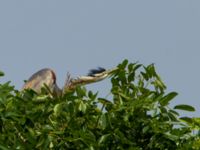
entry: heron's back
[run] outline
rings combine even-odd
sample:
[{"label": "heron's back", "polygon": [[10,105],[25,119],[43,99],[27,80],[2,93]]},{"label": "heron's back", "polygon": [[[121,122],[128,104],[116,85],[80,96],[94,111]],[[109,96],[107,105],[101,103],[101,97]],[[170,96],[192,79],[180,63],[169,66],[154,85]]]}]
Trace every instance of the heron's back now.
[{"label": "heron's back", "polygon": [[37,92],[40,92],[42,87],[43,87],[45,83],[52,91],[54,87],[54,86],[56,83],[56,77],[54,71],[48,68],[44,68],[46,69],[42,69],[32,75],[25,84],[24,83],[23,89],[32,89]]}]

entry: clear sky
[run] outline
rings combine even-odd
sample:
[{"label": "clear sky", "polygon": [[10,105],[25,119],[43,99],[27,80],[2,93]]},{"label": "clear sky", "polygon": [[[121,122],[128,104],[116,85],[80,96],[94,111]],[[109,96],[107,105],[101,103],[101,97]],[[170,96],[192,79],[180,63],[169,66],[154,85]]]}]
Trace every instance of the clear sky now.
[{"label": "clear sky", "polygon": [[[21,88],[25,79],[29,78],[31,74],[42,68],[47,67],[54,69],[57,75],[59,86],[63,86],[67,71],[68,71],[74,76],[86,74],[89,69],[99,66],[110,68],[114,67],[124,59],[126,58],[131,62],[139,62],[146,65],[151,63],[155,63],[158,72],[168,87],[168,91],[176,91],[180,94],[171,105],[182,103],[194,105],[197,110],[195,113],[189,113],[190,116],[199,116],[200,112],[200,97],[199,99],[200,71],[199,67],[200,61],[200,0],[169,0],[165,1],[157,0],[77,0],[70,1],[64,0],[39,0],[29,1],[25,0],[7,1],[0,1],[0,70],[3,70],[6,74],[5,78],[0,78],[0,82],[11,80],[17,89]],[[100,95],[105,96],[109,87],[108,80],[87,87],[95,91],[100,90]]]}]

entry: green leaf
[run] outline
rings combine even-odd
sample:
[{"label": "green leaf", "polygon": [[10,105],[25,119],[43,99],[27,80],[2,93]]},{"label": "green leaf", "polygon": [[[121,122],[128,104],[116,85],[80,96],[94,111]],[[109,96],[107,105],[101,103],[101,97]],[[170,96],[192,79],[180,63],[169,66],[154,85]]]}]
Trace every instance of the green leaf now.
[{"label": "green leaf", "polygon": [[110,101],[104,98],[98,98],[98,101],[102,104],[104,105],[112,103]]},{"label": "green leaf", "polygon": [[188,123],[192,124],[193,122],[192,118],[186,117],[181,117],[180,119]]},{"label": "green leaf", "polygon": [[133,72],[129,74],[128,77],[128,82],[130,82],[134,81],[135,77],[135,72]]},{"label": "green leaf", "polygon": [[3,150],[9,150],[9,148],[7,148],[4,146],[0,144],[0,149]]},{"label": "green leaf", "polygon": [[168,114],[169,118],[173,121],[178,121],[177,116],[176,118],[176,114],[175,116],[174,114],[169,112]]},{"label": "green leaf", "polygon": [[149,77],[147,73],[141,72],[141,74],[146,81],[150,80],[149,79]]},{"label": "green leaf", "polygon": [[84,87],[80,87],[80,86],[76,88],[76,92],[78,97],[82,97],[86,96],[86,88]]},{"label": "green leaf", "polygon": [[175,135],[173,135],[169,133],[165,133],[164,136],[169,139],[173,141],[175,141],[179,139],[179,137]]},{"label": "green leaf", "polygon": [[145,126],[142,130],[143,133],[146,133],[150,128],[150,126]]},{"label": "green leaf", "polygon": [[173,115],[179,116],[179,113],[173,110],[169,110],[169,112],[175,114]]},{"label": "green leaf", "polygon": [[96,142],[96,138],[93,132],[92,132],[88,130],[87,132],[80,131],[79,134],[85,143],[87,143],[87,145],[91,145],[89,144],[92,143]]},{"label": "green leaf", "polygon": [[49,95],[40,95],[36,97],[33,99],[33,101],[38,102],[44,102],[48,100]]},{"label": "green leaf", "polygon": [[146,72],[141,73],[144,75],[145,79],[156,77],[157,74],[156,73],[155,69],[154,64],[149,64],[151,65],[146,66],[148,67],[144,66],[143,67],[145,71]]},{"label": "green leaf", "polygon": [[0,76],[4,76],[4,72],[0,71]]},{"label": "green leaf", "polygon": [[157,80],[155,80],[156,85],[160,88],[161,91],[165,90],[166,88],[165,84],[163,82],[159,76],[157,74]]},{"label": "green leaf", "polygon": [[113,78],[111,79],[112,85],[113,86],[119,86],[119,80],[115,78]]},{"label": "green leaf", "polygon": [[133,99],[127,96],[121,92],[117,93],[123,98],[128,101],[131,100]]},{"label": "green leaf", "polygon": [[108,134],[104,134],[106,135],[101,136],[99,140],[98,141],[98,145],[100,145],[107,141],[110,137],[112,135]]},{"label": "green leaf", "polygon": [[122,63],[118,65],[118,68],[124,70],[126,67],[128,63],[128,60],[126,58]]},{"label": "green leaf", "polygon": [[45,138],[43,137],[42,136],[36,146],[36,148],[37,148],[41,147],[44,143],[45,142]]},{"label": "green leaf", "polygon": [[178,93],[174,92],[172,92],[168,94],[161,99],[160,102],[161,105],[164,106],[168,105],[169,101],[173,100],[172,99],[178,95]]},{"label": "green leaf", "polygon": [[78,109],[80,109],[78,110],[84,113],[85,113],[87,108],[86,103],[85,105],[83,101],[80,101]]},{"label": "green leaf", "polygon": [[126,72],[124,71],[120,71],[118,75],[118,80],[120,80],[122,82],[124,83],[122,84],[126,83]]},{"label": "green leaf", "polygon": [[57,116],[61,113],[63,106],[63,104],[61,103],[59,104],[57,104],[55,105],[53,111],[54,109],[54,115]]},{"label": "green leaf", "polygon": [[98,93],[97,91],[94,95],[92,91],[90,91],[88,92],[88,96],[92,102],[93,101],[96,99],[96,98],[98,94]]},{"label": "green leaf", "polygon": [[101,127],[104,129],[107,127],[108,123],[107,115],[106,114],[102,114],[99,121]]},{"label": "green leaf", "polygon": [[128,71],[131,72],[132,72],[133,68],[135,64],[131,63],[128,65]]},{"label": "green leaf", "polygon": [[179,105],[177,105],[173,108],[176,109],[188,111],[195,111],[195,108],[189,105],[183,104]]},{"label": "green leaf", "polygon": [[133,66],[133,70],[131,71],[135,71],[134,72],[142,66],[142,64],[137,64],[137,63]]}]

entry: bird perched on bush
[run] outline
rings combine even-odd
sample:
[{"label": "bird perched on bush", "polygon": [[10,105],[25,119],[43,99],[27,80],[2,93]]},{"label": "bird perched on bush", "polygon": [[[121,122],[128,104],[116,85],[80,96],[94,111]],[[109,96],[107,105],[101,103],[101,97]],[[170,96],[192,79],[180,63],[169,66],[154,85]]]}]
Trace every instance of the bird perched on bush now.
[{"label": "bird perched on bush", "polygon": [[24,85],[22,89],[31,89],[38,93],[40,93],[43,86],[44,87],[46,85],[54,95],[61,95],[62,93],[66,93],[67,91],[75,89],[77,86],[84,85],[100,81],[104,79],[110,75],[116,69],[106,70],[104,68],[98,67],[100,68],[90,70],[87,76],[82,76],[75,78],[70,78],[72,77],[68,74],[67,76],[66,83],[65,82],[63,89],[59,88],[56,82],[56,77],[55,72],[51,69],[48,68],[42,69],[32,75]]}]

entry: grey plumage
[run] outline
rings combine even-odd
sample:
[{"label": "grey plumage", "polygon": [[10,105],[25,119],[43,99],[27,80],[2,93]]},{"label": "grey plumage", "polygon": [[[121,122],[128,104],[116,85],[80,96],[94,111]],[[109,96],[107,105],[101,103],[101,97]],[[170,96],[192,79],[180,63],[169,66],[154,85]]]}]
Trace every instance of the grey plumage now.
[{"label": "grey plumage", "polygon": [[48,86],[52,93],[56,94],[57,95],[62,95],[60,94],[65,93],[69,90],[72,90],[76,88],[77,86],[84,85],[100,81],[104,79],[110,75],[116,68],[115,69],[107,70],[101,67],[96,68],[98,69],[91,69],[88,74],[87,76],[82,76],[75,78],[71,78],[70,74],[69,76],[68,74],[67,81],[64,86],[63,89],[60,89],[57,85],[56,80],[56,76],[53,70],[46,68],[39,71],[33,74],[29,79],[24,85],[22,89],[31,89],[39,93],[41,92],[41,89],[44,85]]}]

